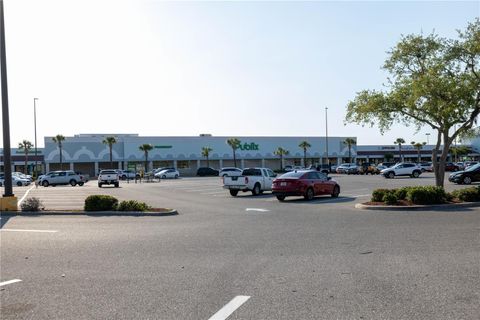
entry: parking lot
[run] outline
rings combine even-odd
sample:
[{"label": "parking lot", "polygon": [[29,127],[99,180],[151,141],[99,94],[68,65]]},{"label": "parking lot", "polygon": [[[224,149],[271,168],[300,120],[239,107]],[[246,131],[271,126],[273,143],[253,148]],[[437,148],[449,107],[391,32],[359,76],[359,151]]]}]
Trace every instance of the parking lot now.
[{"label": "parking lot", "polygon": [[[55,216],[21,217],[1,217],[1,314],[3,319],[86,319],[99,318],[132,319],[227,319],[243,319],[477,319],[480,312],[480,210],[403,212],[363,211],[354,208],[355,203],[367,201],[375,188],[393,188],[408,185],[433,185],[434,177],[428,172],[417,179],[404,178],[386,179],[379,176],[331,175],[343,187],[339,198],[320,197],[311,202],[293,197],[282,203],[268,193],[255,197],[248,192],[232,198],[222,187],[221,178],[186,178],[149,183],[121,183],[120,188],[98,188],[94,180],[81,187],[17,187],[13,190],[18,197],[39,197],[48,209],[82,209],[84,199],[90,194],[112,194],[120,200],[133,199],[147,202],[150,206],[177,208],[180,215],[165,217]],[[447,190],[464,187],[446,183]]]}]

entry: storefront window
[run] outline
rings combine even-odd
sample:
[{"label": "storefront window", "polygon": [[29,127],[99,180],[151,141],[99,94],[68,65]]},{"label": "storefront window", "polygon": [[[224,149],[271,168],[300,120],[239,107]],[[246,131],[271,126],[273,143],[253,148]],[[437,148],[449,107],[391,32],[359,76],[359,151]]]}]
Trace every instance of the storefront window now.
[{"label": "storefront window", "polygon": [[178,161],[177,164],[177,168],[180,169],[186,169],[190,168],[190,165],[188,160],[186,161]]}]

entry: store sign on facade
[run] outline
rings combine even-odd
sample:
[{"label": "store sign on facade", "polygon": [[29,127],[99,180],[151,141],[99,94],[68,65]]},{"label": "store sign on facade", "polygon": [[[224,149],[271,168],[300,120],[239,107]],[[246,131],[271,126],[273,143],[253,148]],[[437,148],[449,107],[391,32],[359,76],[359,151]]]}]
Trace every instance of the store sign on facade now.
[{"label": "store sign on facade", "polygon": [[248,143],[240,144],[239,148],[243,151],[258,151],[259,149],[259,145],[252,142],[253,143]]}]

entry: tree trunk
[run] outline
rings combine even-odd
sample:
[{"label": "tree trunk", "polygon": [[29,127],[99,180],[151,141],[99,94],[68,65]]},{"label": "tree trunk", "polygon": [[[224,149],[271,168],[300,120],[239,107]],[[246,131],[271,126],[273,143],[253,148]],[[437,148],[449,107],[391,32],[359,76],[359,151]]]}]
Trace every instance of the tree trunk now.
[{"label": "tree trunk", "polygon": [[348,147],[349,153],[349,163],[352,163],[351,154],[351,146],[349,143]]},{"label": "tree trunk", "polygon": [[28,173],[27,167],[28,165],[28,152],[25,152],[25,161],[24,174],[27,175]]},{"label": "tree trunk", "polygon": [[283,170],[283,157],[284,156],[280,155],[280,170]]},{"label": "tree trunk", "polygon": [[233,149],[233,156],[234,162],[234,166],[237,167],[236,158],[235,149]]},{"label": "tree trunk", "polygon": [[444,187],[445,173],[445,166],[448,153],[450,147],[452,142],[448,135],[448,130],[443,131],[443,139],[444,143],[442,152],[440,156],[440,161],[437,160],[439,146],[440,148],[442,133],[440,130],[438,133],[438,140],[435,148],[433,152],[433,160],[435,176],[436,186]]},{"label": "tree trunk", "polygon": [[305,169],[307,166],[306,153],[306,149],[304,149],[304,165]]},{"label": "tree trunk", "polygon": [[148,165],[148,152],[145,151],[145,161],[144,174],[147,172],[148,168],[147,169]]},{"label": "tree trunk", "polygon": [[209,167],[209,157],[207,154],[206,159],[207,163],[207,167]]},{"label": "tree trunk", "polygon": [[62,148],[63,147],[59,146],[60,154],[60,170],[63,170],[62,155]]},{"label": "tree trunk", "polygon": [[420,149],[417,149],[418,155],[418,163],[421,163]]},{"label": "tree trunk", "polygon": [[110,167],[113,169],[112,153],[112,145],[109,146],[110,156]]},{"label": "tree trunk", "polygon": [[402,155],[401,144],[399,144],[399,162],[403,162],[402,159]]}]

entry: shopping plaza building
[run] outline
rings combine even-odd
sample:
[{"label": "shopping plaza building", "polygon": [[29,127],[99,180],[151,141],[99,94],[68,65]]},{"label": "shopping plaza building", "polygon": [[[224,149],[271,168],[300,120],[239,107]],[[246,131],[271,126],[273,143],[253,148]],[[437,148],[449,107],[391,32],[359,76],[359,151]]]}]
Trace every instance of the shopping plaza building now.
[{"label": "shopping plaza building", "polygon": [[[208,166],[218,168],[234,166],[233,151],[226,141],[230,138],[237,138],[242,143],[236,151],[237,167],[266,167],[277,169],[286,165],[305,165],[325,163],[338,164],[349,161],[349,148],[344,142],[347,137],[277,137],[253,136],[235,137],[203,135],[186,137],[151,137],[134,134],[78,134],[65,139],[62,143],[62,165],[60,165],[60,150],[57,144],[53,142],[52,137],[44,137],[44,148],[37,149],[37,157],[31,149],[27,160],[28,172],[32,172],[36,162],[40,171],[45,172],[56,170],[72,170],[96,177],[100,169],[114,168],[147,171],[160,167],[176,167],[182,175],[195,175],[197,168],[207,166],[207,160],[202,155],[202,147],[211,147]],[[400,161],[398,145],[352,145],[351,156],[355,162],[368,162],[379,163],[394,156],[393,161]],[[12,170],[24,172],[25,156],[22,150],[12,149]],[[402,157],[404,161],[418,162],[419,151],[407,144],[402,146]],[[431,161],[433,145],[426,145],[420,151],[420,161]],[[111,165],[109,146],[103,143],[104,138],[114,136],[117,142],[113,145]],[[279,156],[273,153],[279,146],[290,152],[285,156],[281,165]],[[148,153],[147,169],[145,167],[145,153],[138,148],[145,144],[150,144],[153,148]],[[302,141],[307,141],[311,146],[306,152],[307,163],[304,164],[304,151],[299,145]],[[477,149],[472,147],[472,152],[469,157],[478,157]],[[0,157],[1,172],[3,170],[3,148]],[[328,140],[328,152],[326,145]]]}]

